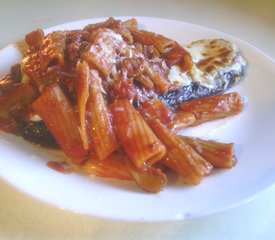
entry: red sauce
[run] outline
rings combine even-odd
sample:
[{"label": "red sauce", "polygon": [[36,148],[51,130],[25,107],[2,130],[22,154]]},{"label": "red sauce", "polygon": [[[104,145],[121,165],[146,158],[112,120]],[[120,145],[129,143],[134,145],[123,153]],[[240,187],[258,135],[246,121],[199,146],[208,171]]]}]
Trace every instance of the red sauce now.
[{"label": "red sauce", "polygon": [[70,173],[74,170],[65,162],[59,162],[53,161],[49,161],[48,163],[47,161],[47,166],[52,169],[61,173],[66,174]]}]

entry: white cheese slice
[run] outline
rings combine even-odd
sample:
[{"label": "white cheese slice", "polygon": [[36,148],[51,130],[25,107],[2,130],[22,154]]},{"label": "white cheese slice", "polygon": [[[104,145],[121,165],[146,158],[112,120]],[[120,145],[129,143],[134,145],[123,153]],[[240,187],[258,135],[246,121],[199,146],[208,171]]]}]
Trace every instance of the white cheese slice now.
[{"label": "white cheese slice", "polygon": [[[229,73],[239,75],[246,63],[239,50],[236,45],[226,40],[220,39],[205,39],[196,41],[187,46],[184,46],[185,50],[189,52],[193,60],[194,64],[191,70],[187,72],[182,72],[178,66],[172,66],[170,70],[168,78],[172,83],[176,83],[185,86],[190,84],[193,82],[197,82],[201,85],[211,89],[215,88],[220,82],[218,81],[226,81],[226,78],[221,77]],[[224,85],[228,84],[227,82],[223,82]]]}]

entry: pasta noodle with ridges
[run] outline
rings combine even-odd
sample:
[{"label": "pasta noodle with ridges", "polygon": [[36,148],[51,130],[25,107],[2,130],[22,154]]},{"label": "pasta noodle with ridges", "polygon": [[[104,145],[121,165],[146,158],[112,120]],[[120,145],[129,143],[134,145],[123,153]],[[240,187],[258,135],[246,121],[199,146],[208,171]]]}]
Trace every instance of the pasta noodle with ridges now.
[{"label": "pasta noodle with ridges", "polygon": [[113,115],[113,124],[116,131],[118,137],[125,151],[132,161],[137,168],[141,168],[145,164],[150,166],[159,161],[165,154],[166,150],[164,146],[160,141],[154,134],[150,128],[146,123],[141,116],[129,102],[125,100],[120,100],[110,105],[110,109]]},{"label": "pasta noodle with ridges", "polygon": [[118,148],[118,144],[116,138],[107,107],[103,96],[102,89],[101,79],[98,74],[96,70],[90,70],[89,75],[89,96],[87,102],[87,115],[86,113],[87,119],[88,128],[90,139],[90,148],[94,151],[98,158],[98,159],[102,160],[109,156],[112,152]]}]

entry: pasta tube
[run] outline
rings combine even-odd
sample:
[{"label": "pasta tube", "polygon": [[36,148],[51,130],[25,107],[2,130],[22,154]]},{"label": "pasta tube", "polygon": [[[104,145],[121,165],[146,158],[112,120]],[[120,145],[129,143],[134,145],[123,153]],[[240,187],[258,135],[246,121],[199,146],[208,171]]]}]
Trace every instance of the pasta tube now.
[{"label": "pasta tube", "polygon": [[204,140],[199,138],[195,138],[183,136],[181,136],[182,139],[189,144],[202,156],[215,167],[222,168],[230,168],[234,166],[236,162],[236,158],[234,152],[234,144],[232,143],[223,143],[211,140]]},{"label": "pasta tube", "polygon": [[117,149],[118,145],[109,114],[108,109],[103,96],[102,90],[101,79],[98,74],[97,70],[90,70],[89,75],[89,97],[87,101],[87,121],[89,130],[89,134],[91,142],[91,149],[93,149],[98,159],[102,160],[109,156],[113,151]]},{"label": "pasta tube", "polygon": [[198,125],[204,122],[210,121],[223,118],[230,116],[235,115],[241,112],[243,108],[243,103],[241,98],[239,94],[235,92],[230,93],[212,96],[206,97],[200,99],[196,99],[182,103],[180,105],[180,109],[186,112],[191,112],[195,115],[196,121],[191,125],[194,126]]},{"label": "pasta tube", "polygon": [[121,36],[117,34],[113,30],[102,28],[104,29],[98,29],[92,33],[93,42],[85,52],[83,55],[84,59],[89,65],[97,68],[105,77],[109,75],[116,63],[117,51],[122,52],[126,45]]},{"label": "pasta tube", "polygon": [[136,182],[140,187],[147,191],[152,193],[156,193],[160,191],[166,186],[167,182],[167,178],[165,174],[159,169],[155,168],[151,166],[147,166],[146,164],[141,168],[137,168],[130,159],[126,158],[125,160],[128,168]]},{"label": "pasta tube", "polygon": [[122,144],[125,151],[132,161],[134,165],[138,168],[142,168],[145,164],[149,166],[155,163],[161,159],[165,155],[166,149],[165,147],[155,135],[140,114],[134,108],[129,101],[125,100],[120,100],[110,105],[110,108],[113,115],[113,123],[117,133],[118,137]]},{"label": "pasta tube", "polygon": [[80,126],[80,133],[83,144],[84,149],[88,149],[89,147],[89,141],[87,132],[86,119],[86,107],[89,95],[89,67],[87,63],[85,62],[81,63],[79,62],[76,67],[78,77],[76,85],[76,92],[78,103],[79,114]]},{"label": "pasta tube", "polygon": [[150,99],[146,101],[140,103],[139,110],[139,111],[145,120],[148,122],[151,120],[155,119],[159,119],[161,122],[167,126],[167,125],[171,124],[172,121],[174,117],[174,114],[161,100],[157,99]]},{"label": "pasta tube", "polygon": [[124,180],[133,180],[133,178],[124,160],[125,156],[121,156],[123,154],[113,153],[103,160],[99,160],[96,156],[93,156],[88,159],[83,166],[83,169],[87,174],[101,177],[110,178],[114,178]]},{"label": "pasta tube", "polygon": [[71,159],[74,164],[81,165],[84,161],[87,155],[87,151],[83,147],[82,142],[78,128],[78,122],[74,110],[66,97],[57,83],[54,83],[45,89],[43,93],[33,102],[32,107],[35,111],[42,119],[47,127],[50,131],[56,140],[58,144],[65,154]]},{"label": "pasta tube", "polygon": [[45,36],[41,50],[41,70],[43,71],[46,69],[50,62],[55,61],[56,61],[58,65],[64,65],[64,52],[66,41],[66,35],[64,31],[55,31]]},{"label": "pasta tube", "polygon": [[196,120],[195,116],[193,113],[181,111],[180,110],[176,110],[174,113],[174,116],[172,122],[167,126],[175,132],[177,132],[184,128],[193,125]]},{"label": "pasta tube", "polygon": [[181,175],[186,183],[197,184],[201,181],[203,176],[209,175],[212,170],[213,166],[201,156],[189,145],[185,141],[175,134],[169,130],[166,126],[162,124],[159,120],[155,119],[150,122],[150,125],[152,129],[157,136],[163,143],[166,146],[167,150],[166,156],[163,158],[162,163],[175,171]]},{"label": "pasta tube", "polygon": [[135,42],[142,43],[140,44],[147,45],[152,45],[157,48],[158,51],[162,53],[163,52],[165,52],[175,46],[175,42],[172,40],[159,34],[154,33],[149,31],[141,30],[137,30],[131,29],[131,32]]},{"label": "pasta tube", "polygon": [[189,126],[195,122],[195,117],[193,113],[185,112],[178,110],[174,112],[167,107],[161,100],[157,99],[150,99],[140,104],[139,110],[143,117],[147,122],[150,122],[150,120],[157,119],[169,128],[176,132],[180,130],[185,127]]},{"label": "pasta tube", "polygon": [[38,29],[36,30],[35,30],[31,32],[25,36],[25,41],[28,45],[29,47],[38,48],[42,46],[43,42],[44,34],[43,30],[39,29]]}]

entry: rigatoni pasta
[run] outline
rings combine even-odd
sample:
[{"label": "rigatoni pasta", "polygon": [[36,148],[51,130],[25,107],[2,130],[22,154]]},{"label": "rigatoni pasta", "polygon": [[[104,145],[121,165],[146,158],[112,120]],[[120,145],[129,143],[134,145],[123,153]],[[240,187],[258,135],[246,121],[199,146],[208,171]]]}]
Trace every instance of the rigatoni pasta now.
[{"label": "rigatoni pasta", "polygon": [[[26,35],[22,61],[11,68],[10,73],[0,79],[0,129],[19,135],[27,139],[33,133],[35,139],[45,138],[46,134],[57,143],[57,148],[63,152],[71,169],[79,170],[89,175],[123,180],[134,181],[147,192],[156,193],[163,190],[169,183],[167,171],[172,171],[180,175],[185,183],[195,185],[201,182],[204,177],[210,175],[214,168],[231,168],[236,162],[233,144],[182,136],[177,133],[186,128],[240,113],[243,108],[243,102],[238,93],[222,94],[191,100],[201,93],[205,96],[207,82],[203,79],[189,79],[196,69],[208,61],[196,62],[188,51],[176,41],[165,36],[139,28],[137,20],[133,18],[126,21],[110,18],[103,22],[88,25],[82,29],[58,31],[45,34],[43,30],[38,29]],[[47,166],[67,172],[56,163],[50,162]],[[209,94],[220,92],[221,88],[214,91],[211,86]],[[221,49],[220,57],[228,53]],[[208,43],[214,48],[217,41]],[[177,98],[189,99],[185,102]],[[216,85],[220,84],[220,78]]]},{"label": "rigatoni pasta", "polygon": [[210,121],[227,117],[238,114],[242,111],[243,107],[243,102],[239,94],[235,92],[230,93],[202,98],[193,100],[180,104],[180,109],[186,112],[190,112],[194,114],[196,119],[192,126],[198,125],[204,122]]},{"label": "rigatoni pasta", "polygon": [[41,69],[42,71],[46,69],[46,68],[51,62],[56,61],[58,65],[64,65],[64,53],[66,37],[65,33],[62,31],[56,31],[51,33],[44,38],[43,43],[41,49]]},{"label": "rigatoni pasta", "polygon": [[121,100],[114,103],[109,107],[113,115],[113,125],[116,131],[118,137],[125,151],[133,163],[137,168],[141,168],[145,165],[150,166],[159,161],[164,156],[166,152],[166,148],[161,142],[155,135],[145,121],[141,116],[129,102],[125,100]]},{"label": "rigatoni pasta", "polygon": [[160,191],[166,186],[167,182],[167,177],[159,168],[151,166],[149,166],[146,164],[141,167],[136,167],[132,161],[128,158],[126,158],[125,161],[128,168],[134,179],[141,188],[147,191],[152,193],[156,193]]},{"label": "rigatoni pasta", "polygon": [[93,32],[93,38],[94,44],[93,44],[89,47],[88,51],[85,52],[84,57],[85,61],[90,65],[95,67],[100,70],[100,72],[107,76],[110,74],[112,69],[115,64],[116,54],[116,50],[121,47],[123,46],[120,46],[124,43],[120,35],[117,34],[113,31],[109,29],[99,29]]},{"label": "rigatoni pasta", "polygon": [[167,52],[168,51],[175,46],[176,42],[162,35],[147,31],[143,30],[131,30],[131,33],[133,37],[135,42],[141,43],[143,45],[152,45],[157,48],[157,50],[161,53]]},{"label": "rigatoni pasta", "polygon": [[236,163],[236,159],[234,151],[234,144],[232,143],[223,143],[211,140],[206,140],[198,138],[194,138],[185,136],[180,136],[184,141],[191,145],[194,149],[196,151],[215,167],[220,168],[229,168],[233,167]]},{"label": "rigatoni pasta", "polygon": [[85,162],[83,166],[83,170],[88,174],[106,178],[114,178],[124,180],[133,180],[133,176],[131,174],[129,169],[126,164],[125,160],[127,156],[125,154],[119,153],[113,153],[103,160],[103,161],[98,159],[95,155],[93,155]]},{"label": "rigatoni pasta", "polygon": [[86,108],[89,96],[89,84],[90,84],[89,80],[90,74],[90,70],[88,65],[85,61],[82,63],[78,63],[76,67],[77,75],[78,73],[76,92],[78,106],[79,116],[79,129],[84,149],[88,149],[89,147],[89,140],[87,131],[88,131],[87,127],[86,114]]},{"label": "rigatoni pasta", "polygon": [[118,145],[107,106],[103,97],[101,79],[99,76],[97,71],[91,70],[89,73],[89,96],[87,102],[87,115],[86,113],[87,128],[89,132],[90,140],[90,148],[94,150],[95,153],[99,160],[102,160],[109,156],[112,152],[118,148]]},{"label": "rigatoni pasta", "polygon": [[87,155],[87,151],[83,147],[79,131],[78,130],[78,122],[75,115],[73,108],[70,103],[66,97],[63,93],[58,84],[55,83],[48,87],[39,98],[38,98],[32,103],[32,107],[39,115],[43,120],[47,127],[51,132],[54,136],[57,142],[64,153],[71,159],[74,164],[81,165],[85,160]]},{"label": "rigatoni pasta", "polygon": [[172,132],[163,124],[157,119],[150,121],[150,126],[154,132],[158,137],[164,144],[167,149],[166,156],[162,159],[162,163],[180,174],[186,183],[194,184],[198,184],[201,180],[204,175],[209,175],[212,170],[213,166],[208,162],[201,156],[189,145],[182,139],[178,136]]}]

